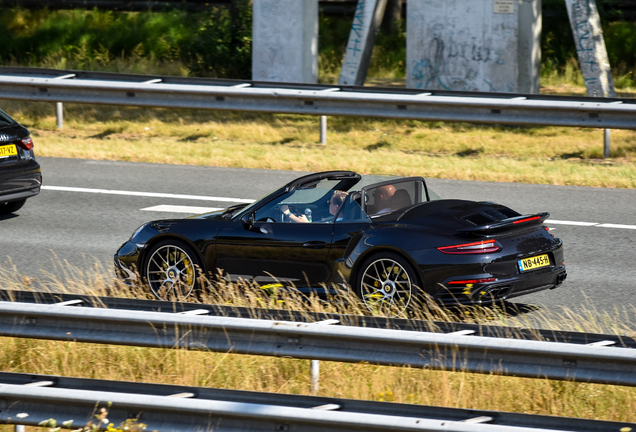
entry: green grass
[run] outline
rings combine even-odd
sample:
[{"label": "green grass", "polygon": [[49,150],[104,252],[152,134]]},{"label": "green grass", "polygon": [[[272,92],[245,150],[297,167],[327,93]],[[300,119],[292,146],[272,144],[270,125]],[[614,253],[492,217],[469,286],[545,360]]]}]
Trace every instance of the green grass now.
[{"label": "green grass", "polygon": [[180,47],[189,45],[195,38],[197,26],[203,16],[176,11],[168,13],[120,13],[109,11],[62,10],[56,11],[14,8],[0,13],[0,24],[6,31],[0,32],[0,58],[4,65],[21,65],[26,66],[145,73],[164,73],[174,75],[187,75],[188,71],[180,60]]}]

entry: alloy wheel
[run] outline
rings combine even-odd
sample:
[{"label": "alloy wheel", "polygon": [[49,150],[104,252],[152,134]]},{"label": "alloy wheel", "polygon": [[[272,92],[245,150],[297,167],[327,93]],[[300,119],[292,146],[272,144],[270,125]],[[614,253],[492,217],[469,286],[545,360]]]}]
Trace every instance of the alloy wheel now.
[{"label": "alloy wheel", "polygon": [[147,277],[148,283],[154,294],[159,298],[165,300],[174,299],[181,300],[187,298],[192,292],[196,283],[196,270],[192,259],[188,253],[183,249],[174,245],[163,245],[155,250],[151,255],[148,261],[147,270]]},{"label": "alloy wheel", "polygon": [[398,315],[405,311],[410,303],[413,289],[413,283],[412,278],[407,270],[398,262],[389,258],[382,258],[374,261],[369,264],[364,271],[361,278],[361,296],[365,304],[371,312],[381,315]]}]

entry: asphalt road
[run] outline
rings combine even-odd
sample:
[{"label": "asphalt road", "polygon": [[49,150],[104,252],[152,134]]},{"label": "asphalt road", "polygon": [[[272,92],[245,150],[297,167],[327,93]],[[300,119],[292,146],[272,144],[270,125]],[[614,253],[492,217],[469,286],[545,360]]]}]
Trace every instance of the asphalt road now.
[{"label": "asphalt road", "polygon": [[[189,215],[178,211],[198,211],[182,207],[223,208],[233,203],[232,199],[257,199],[278,186],[302,174],[297,172],[188,166],[50,158],[38,158],[42,166],[45,186],[40,195],[32,199],[16,214],[0,218],[0,265],[6,269],[10,259],[21,275],[44,281],[50,273],[63,278],[65,263],[86,270],[93,269],[96,263],[111,273],[113,254],[137,227],[148,220]],[[565,241],[568,278],[563,287],[518,298],[513,302],[534,305],[546,310],[592,308],[612,314],[616,308],[636,312],[636,190],[592,188],[430,179],[428,185],[443,197],[493,201],[507,205],[522,213],[551,212],[553,233]],[[168,211],[157,211],[157,206],[167,206]]]}]

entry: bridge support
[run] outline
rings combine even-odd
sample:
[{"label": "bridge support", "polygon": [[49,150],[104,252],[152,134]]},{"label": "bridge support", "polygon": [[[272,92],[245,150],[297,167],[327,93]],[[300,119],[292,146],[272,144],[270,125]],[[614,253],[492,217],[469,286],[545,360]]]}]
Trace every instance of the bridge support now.
[{"label": "bridge support", "polygon": [[[587,95],[593,97],[616,97],[610,65],[603,37],[599,14],[594,0],[566,0],[566,4],[570,22],[572,29],[580,66],[586,87]],[[610,158],[610,129],[604,129],[604,158]]]},{"label": "bridge support", "polygon": [[407,5],[407,87],[426,89],[497,92],[539,93],[541,16],[541,0],[526,0],[522,2],[515,0],[408,0]]},{"label": "bridge support", "polygon": [[253,80],[298,83],[317,83],[318,73],[318,0],[253,0],[253,35],[252,74]]},{"label": "bridge support", "polygon": [[339,79],[338,84],[343,85],[351,85],[362,86],[365,81],[375,41],[376,35],[382,22],[387,2],[387,0],[358,0],[358,2],[348,41],[344,60]]}]

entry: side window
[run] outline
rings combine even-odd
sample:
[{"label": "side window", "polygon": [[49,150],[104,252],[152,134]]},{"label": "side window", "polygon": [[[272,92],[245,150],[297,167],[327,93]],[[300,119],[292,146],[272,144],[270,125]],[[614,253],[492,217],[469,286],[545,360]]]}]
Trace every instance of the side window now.
[{"label": "side window", "polygon": [[425,191],[422,180],[418,179],[409,179],[401,181],[397,180],[391,183],[386,183],[373,187],[365,188],[364,193],[364,203],[367,214],[372,215],[380,215],[389,213],[406,208],[419,203],[426,201]]},{"label": "side window", "polygon": [[367,214],[363,211],[361,207],[357,201],[355,195],[348,198],[336,218],[336,223],[358,223],[371,222]]}]

